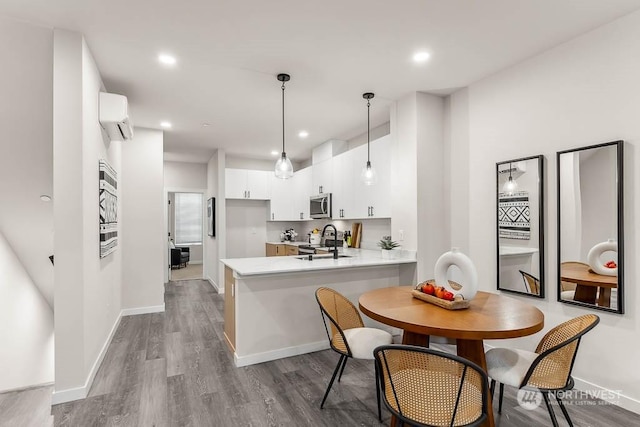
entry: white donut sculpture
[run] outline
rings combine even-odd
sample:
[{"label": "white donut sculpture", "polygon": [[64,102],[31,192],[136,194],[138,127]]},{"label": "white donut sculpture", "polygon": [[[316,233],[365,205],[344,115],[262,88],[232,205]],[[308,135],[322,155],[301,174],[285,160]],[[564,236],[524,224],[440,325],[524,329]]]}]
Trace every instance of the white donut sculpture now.
[{"label": "white donut sculpture", "polygon": [[[477,271],[471,259],[456,248],[452,248],[452,250],[441,255],[435,265],[434,277],[436,285],[442,286],[455,295],[460,295],[466,300],[472,300],[477,293],[478,287]],[[447,276],[447,272],[451,266],[455,266],[459,268],[464,276],[465,280],[461,283],[462,288],[458,290],[453,289],[450,285]]]},{"label": "white donut sculpture", "polygon": [[591,269],[596,273],[601,275],[614,276],[618,276],[618,267],[610,268],[606,267],[600,258],[603,253],[608,252],[616,252],[616,263],[617,261],[617,242],[610,239],[606,242],[602,242],[597,244],[590,249],[587,256],[588,263]]}]

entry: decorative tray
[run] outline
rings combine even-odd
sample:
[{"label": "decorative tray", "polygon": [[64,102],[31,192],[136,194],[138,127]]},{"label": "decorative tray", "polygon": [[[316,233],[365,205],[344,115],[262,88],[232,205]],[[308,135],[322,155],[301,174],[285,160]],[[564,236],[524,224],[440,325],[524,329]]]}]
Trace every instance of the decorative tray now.
[{"label": "decorative tray", "polygon": [[[417,289],[412,289],[412,297],[449,310],[467,309],[470,305],[470,300],[465,300],[460,296],[456,296],[454,300],[452,301],[445,300],[429,294],[424,293]],[[435,285],[435,280],[432,279],[418,284],[417,287],[421,287],[423,284],[428,283]],[[460,285],[454,282],[449,281],[453,289],[460,288]]]}]

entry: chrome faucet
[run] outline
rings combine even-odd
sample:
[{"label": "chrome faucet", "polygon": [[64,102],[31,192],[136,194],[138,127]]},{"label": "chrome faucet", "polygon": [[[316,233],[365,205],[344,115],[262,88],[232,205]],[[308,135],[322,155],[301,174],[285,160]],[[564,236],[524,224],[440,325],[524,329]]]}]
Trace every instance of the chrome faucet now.
[{"label": "chrome faucet", "polygon": [[[332,224],[327,224],[323,228],[321,236],[324,236],[325,232],[328,227],[332,227],[334,232],[334,244],[333,259],[338,259],[337,234],[338,235],[336,227]],[[326,239],[325,237],[325,241],[326,243]]]}]

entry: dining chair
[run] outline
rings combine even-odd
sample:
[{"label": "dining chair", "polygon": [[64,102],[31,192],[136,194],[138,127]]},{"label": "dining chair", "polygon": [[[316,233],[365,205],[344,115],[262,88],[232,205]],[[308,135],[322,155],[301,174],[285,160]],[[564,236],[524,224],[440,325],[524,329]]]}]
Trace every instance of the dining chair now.
[{"label": "dining chair", "polygon": [[455,355],[417,346],[401,345],[387,345],[376,348],[374,352],[377,373],[382,390],[383,400],[388,409],[403,423],[419,426],[476,426],[482,424],[487,418],[488,381],[487,374],[475,363]]},{"label": "dining chair", "polygon": [[525,283],[525,288],[528,293],[535,295],[540,295],[540,283],[539,279],[528,273],[521,270],[519,270],[522,276]]},{"label": "dining chair", "polygon": [[[373,360],[373,350],[380,345],[391,344],[392,336],[389,332],[375,328],[365,327],[358,310],[349,299],[331,288],[321,287],[315,293],[331,348],[339,354],[340,358],[329,383],[320,406],[322,410],[339,370],[338,382],[340,383],[348,358]],[[376,386],[378,413],[378,419],[381,420],[380,390],[378,386],[378,378],[376,374]],[[327,326],[327,318],[329,322],[330,327]]]},{"label": "dining chair", "polygon": [[547,407],[554,427],[559,426],[549,400],[549,394],[554,395],[569,425],[574,426],[558,392],[573,389],[574,381],[571,375],[577,352],[582,337],[599,323],[599,316],[590,314],[574,318],[559,325],[550,330],[542,339],[534,352],[517,349],[497,348],[489,350],[486,354],[486,359],[488,375],[491,379],[491,392],[493,396],[496,382],[500,383],[498,414],[502,411],[503,390],[505,384],[521,389],[526,388],[540,391]]}]

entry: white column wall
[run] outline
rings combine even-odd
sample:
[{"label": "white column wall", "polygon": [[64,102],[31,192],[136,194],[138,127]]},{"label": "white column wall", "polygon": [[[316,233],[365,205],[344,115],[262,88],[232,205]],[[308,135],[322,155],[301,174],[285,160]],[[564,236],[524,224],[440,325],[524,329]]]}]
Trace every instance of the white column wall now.
[{"label": "white column wall", "polygon": [[210,282],[217,289],[224,289],[223,283],[217,283],[219,266],[218,247],[220,229],[219,225],[220,209],[221,202],[218,191],[218,159],[219,153],[217,150],[207,163],[207,190],[205,199],[205,208],[207,199],[215,196],[215,232],[216,236],[212,237],[205,234],[204,241],[204,272],[204,278]]},{"label": "white column wall", "polygon": [[[98,69],[81,34],[64,30],[55,29],[54,34],[54,178],[55,280],[54,318],[55,322],[55,382],[54,403],[85,397],[96,373],[121,312],[122,280],[121,262],[123,249],[121,239],[115,252],[104,258],[99,258],[99,210],[98,161],[105,158],[118,173],[118,200],[122,201],[121,158],[120,142],[111,142],[98,124],[98,93],[104,89]],[[119,221],[118,234],[122,238],[122,222]],[[122,206],[119,202],[119,219],[122,213]]]},{"label": "white column wall", "polygon": [[162,311],[164,306],[164,278],[166,247],[164,215],[165,208],[163,190],[163,131],[135,127],[133,139],[122,145],[122,211],[122,254],[123,258],[122,277],[123,286],[122,295],[123,309],[138,312]]},{"label": "white column wall", "polygon": [[54,219],[55,237],[54,244],[55,266],[54,318],[55,330],[55,365],[56,391],[76,388],[84,385],[87,375],[85,367],[84,328],[84,248],[83,229],[84,215],[82,199],[82,169],[83,161],[82,136],[82,36],[68,31],[54,30],[54,133],[53,137],[54,153]]},{"label": "white column wall", "polygon": [[[635,368],[640,348],[638,338],[640,323],[637,308],[640,304],[640,294],[637,290],[640,276],[637,266],[639,235],[635,231],[640,225],[639,175],[635,172],[640,164],[638,106],[640,102],[640,57],[636,54],[640,49],[640,12],[635,12],[470,86],[468,96],[455,94],[451,99],[452,123],[460,122],[459,134],[466,133],[464,116],[468,110],[469,144],[465,147],[465,138],[452,138],[452,148],[469,157],[469,177],[464,179],[468,198],[468,207],[465,221],[469,221],[469,240],[470,254],[478,269],[480,289],[495,292],[496,276],[495,229],[495,162],[538,154],[545,155],[546,273],[547,296],[544,300],[526,299],[545,313],[545,330],[573,317],[592,312],[600,316],[601,323],[582,340],[574,371],[579,388],[602,388],[621,391],[621,405],[640,413],[640,371]],[[618,139],[625,139],[625,315],[619,315],[570,306],[557,302],[556,151]],[[529,338],[489,342],[493,345],[534,349],[544,331]],[[464,205],[464,201],[458,203],[458,195],[451,193],[452,205]],[[612,369],[592,369],[595,365]],[[451,156],[452,169],[457,160]]]},{"label": "white column wall", "polygon": [[392,216],[391,225],[392,239],[398,241],[406,250],[417,250],[418,257],[417,276],[416,280],[425,280],[433,278],[433,268],[437,259],[447,248],[448,239],[444,223],[446,211],[444,189],[444,138],[445,134],[444,119],[444,100],[437,96],[416,92],[408,95],[396,102],[391,108],[390,128],[393,139],[393,146],[391,159],[393,172],[391,180],[392,196]]}]

